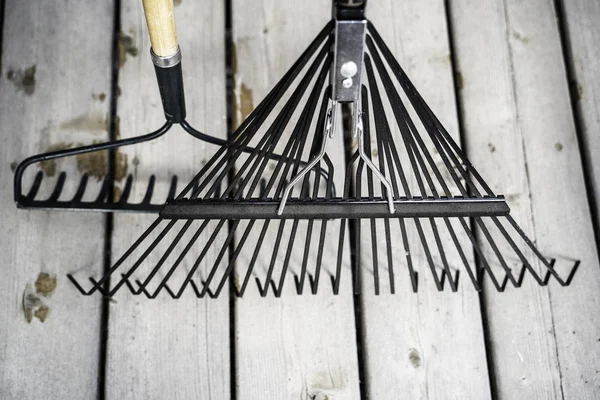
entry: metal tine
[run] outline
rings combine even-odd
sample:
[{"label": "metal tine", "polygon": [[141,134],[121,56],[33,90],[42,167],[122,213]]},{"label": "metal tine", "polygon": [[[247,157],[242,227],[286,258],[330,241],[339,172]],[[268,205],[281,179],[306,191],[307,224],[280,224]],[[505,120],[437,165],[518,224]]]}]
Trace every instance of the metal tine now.
[{"label": "metal tine", "polygon": [[75,194],[72,199],[71,201],[72,203],[76,203],[80,202],[83,197],[88,182],[89,176],[86,172],[82,177],[79,184]]},{"label": "metal tine", "polygon": [[394,57],[386,43],[383,40],[375,27],[368,21],[368,27],[369,33],[386,60],[392,71],[403,88],[410,100],[413,95],[416,102],[417,100],[435,122],[439,132],[451,146],[467,167],[469,171],[475,178],[489,196],[496,196],[477,171],[469,161],[463,151],[454,141],[422,97],[410,80],[398,62]]},{"label": "metal tine", "polygon": [[75,278],[71,274],[67,274],[67,276],[75,286],[79,289],[82,294],[88,295],[98,290],[105,282],[109,280],[111,276],[121,265],[137,248],[140,244],[144,242],[147,237],[158,225],[163,219],[159,218],[153,222],[153,223],[136,241],[123,255],[103,276],[89,291],[85,291],[77,282]]},{"label": "metal tine", "polygon": [[[283,154],[295,153],[296,157],[291,157],[294,161],[294,166],[292,170],[292,175],[294,175],[299,167],[301,157],[312,118],[314,114],[323,84],[329,68],[326,61],[319,76],[307,103],[301,115],[299,122],[294,130],[290,139],[287,144]],[[296,219],[292,228],[292,234],[289,241],[287,254],[284,261],[279,287],[276,288],[275,283],[271,281],[276,297],[279,297],[282,289],[284,280],[289,264],[291,253],[291,248],[295,239],[295,235],[297,230],[298,221]],[[321,109],[317,126],[317,132],[324,122],[329,89],[327,89],[323,97]],[[279,160],[275,169],[267,186],[266,191],[270,191],[281,168],[283,160]],[[282,233],[281,229],[285,226],[285,221],[281,221],[280,228],[276,240],[277,246],[275,252],[277,252]],[[285,186],[281,183],[285,180],[281,180],[276,190],[275,197],[281,197],[281,192]],[[260,293],[265,297],[269,280],[267,280],[264,289],[257,278]],[[286,177],[291,167],[291,163],[287,162],[282,177]],[[270,279],[274,266],[274,260],[272,260],[268,274],[268,279]],[[264,161],[257,177],[257,178],[266,165]],[[256,180],[252,187],[256,185]],[[304,182],[307,182],[306,177]]]},{"label": "metal tine", "polygon": [[[261,231],[251,259],[250,264],[246,273],[244,280],[240,289],[238,297],[242,297],[244,293],[248,284],[258,257],[258,255],[262,247],[263,242],[269,225],[270,225],[271,220],[264,220],[263,227]],[[251,227],[246,228],[250,229]]]},{"label": "metal tine", "polygon": [[403,244],[407,260],[407,264],[409,271],[409,275],[413,292],[417,294],[418,288],[418,272],[415,271],[413,266],[411,253],[409,245],[405,222],[404,223],[404,218],[399,218],[399,222]]},{"label": "metal tine", "polygon": [[449,218],[445,217],[443,219],[450,234],[453,242],[456,248],[468,274],[471,281],[476,291],[480,292],[482,290],[476,277],[475,274],[471,268],[470,265],[462,248],[450,221]]},{"label": "metal tine", "polygon": [[[379,55],[375,50],[371,53],[386,93],[389,99],[392,110],[399,126],[404,125],[409,137],[409,142],[414,146],[416,158],[419,163],[423,174],[431,190],[433,197],[440,198],[437,190],[425,163],[422,156],[425,158],[442,189],[447,196],[452,197],[451,193],[443,177],[421,137],[404,104],[400,96],[396,90],[389,74],[385,68]],[[367,70],[372,68],[370,60],[365,57],[365,65]],[[367,45],[371,50],[372,44],[372,40],[367,36]]]},{"label": "metal tine", "polygon": [[[190,187],[195,187],[194,191],[192,193],[192,197],[198,193],[201,190],[197,184],[198,183],[198,179],[194,179],[182,193],[178,198],[180,198],[186,194],[189,190]],[[180,232],[182,235],[189,226],[189,224],[188,223],[186,227],[185,225],[182,232]],[[174,243],[172,244],[176,244],[179,240],[179,239]],[[203,168],[205,172],[207,168]],[[201,171],[200,176],[203,171]],[[187,254],[187,251],[184,253]],[[173,271],[172,269],[171,274]],[[159,289],[157,290],[160,290],[160,286]]]},{"label": "metal tine", "polygon": [[39,170],[36,174],[30,190],[27,195],[26,198],[27,201],[31,201],[34,199],[38,192],[43,178],[43,172]]},{"label": "metal tine", "polygon": [[[317,106],[324,83],[328,73],[331,62],[331,55],[328,54],[325,60],[305,106],[301,114],[300,119],[298,124],[292,133],[292,140],[289,140],[286,146],[286,151],[291,145],[291,152],[295,150],[297,155],[293,161],[292,175],[296,173],[300,165],[300,161],[304,146],[306,142],[306,137]],[[292,166],[292,162],[288,159],[282,174],[282,178],[277,187],[275,197],[280,198],[284,190],[283,181],[289,172]],[[283,165],[282,160],[279,160],[267,185],[267,191],[271,190],[280,171]],[[326,105],[330,90],[328,87],[324,92],[321,108],[321,112],[319,116],[319,121],[324,120],[326,111],[323,111]],[[289,118],[280,120],[282,125],[277,127],[281,131],[278,136],[277,141],[283,132],[285,126],[289,122]],[[262,173],[266,165],[266,160],[263,160],[261,167],[258,169],[257,176]],[[297,142],[292,141],[299,135],[303,137]],[[256,185],[256,178],[251,187],[251,193]],[[305,93],[305,87],[299,95]],[[272,147],[269,154],[275,149]],[[283,155],[287,153],[284,149]],[[297,96],[299,101],[301,96]],[[318,131],[315,136],[319,135]]]},{"label": "metal tine", "polygon": [[203,290],[201,292],[199,289],[194,280],[190,280],[190,285],[198,298],[203,298],[207,293],[211,299],[212,297],[213,299],[218,297],[219,293],[214,292],[209,288],[207,283],[203,281],[201,282],[203,286]]},{"label": "metal tine", "polygon": [[[235,139],[230,145],[221,147],[213,157],[182,192],[178,198],[183,198],[193,186],[194,182],[200,179],[209,167],[220,168],[227,159],[236,158],[239,153],[243,150],[245,146],[254,136],[264,121],[272,111],[283,95],[295,79],[297,75],[316,51],[322,44],[324,39],[328,37],[334,23],[330,22],[323,29],[311,44],[288,71],[278,83],[242,123],[234,134]],[[331,45],[331,39],[327,39],[324,46]],[[227,154],[223,157],[220,156],[227,150]]]},{"label": "metal tine", "polygon": [[[461,224],[475,251],[479,264],[483,264],[483,269],[480,270],[477,277],[478,281],[480,281],[482,276],[483,271],[486,271],[490,277],[494,286],[498,292],[503,292],[508,282],[508,275],[506,274],[501,284],[497,279],[493,273],[489,264],[475,236],[471,230],[463,217],[459,217]],[[479,282],[479,286],[481,287],[481,282]]]},{"label": "metal tine", "polygon": [[[154,298],[167,283],[169,279],[186,256],[200,235],[209,223],[211,220],[204,220],[191,238],[186,246],[172,265],[156,288],[151,298]],[[150,282],[153,277],[175,247],[178,242],[179,235],[183,236],[185,232],[184,229],[187,229],[188,225],[192,221],[188,220],[185,225],[180,231],[180,232],[176,238],[171,244],[159,262],[143,282],[142,287],[145,288]]]},{"label": "metal tine", "polygon": [[[322,85],[328,70],[323,68],[310,96],[309,100],[292,135],[290,142],[294,142],[291,151],[296,154],[292,176],[296,174],[299,167],[299,161],[303,152],[311,122],[313,118],[322,89]],[[295,219],[292,227],[278,287],[273,281],[271,283],[274,289],[274,293],[277,298],[281,295],[285,278],[289,265],[291,254],[297,231],[299,220]],[[323,96],[321,108],[311,151],[311,156],[316,147],[315,145],[318,140],[318,133],[324,122],[328,96]],[[310,178],[310,173],[303,180],[301,193],[301,197],[305,198],[309,197],[308,193]],[[318,193],[318,189],[320,174],[315,172],[315,185],[314,183],[315,198]],[[280,198],[280,193],[284,186],[280,184],[276,192],[276,196]],[[286,176],[291,163],[287,163],[286,168],[283,173],[284,178]],[[315,166],[315,171],[320,170],[320,163]],[[269,187],[272,186],[274,176],[272,176]],[[305,250],[309,244],[305,243]]]},{"label": "metal tine", "polygon": [[279,227],[275,241],[271,258],[271,259],[265,280],[264,288],[261,283],[260,279],[256,278],[255,280],[259,290],[261,296],[266,297],[268,290],[269,284],[272,283],[274,287],[274,284],[271,278],[273,273],[282,238],[284,228],[286,224],[287,220],[279,220]]},{"label": "metal tine", "polygon": [[482,232],[497,258],[501,265],[504,271],[507,275],[509,280],[513,285],[515,287],[520,287],[520,282],[513,276],[512,271],[508,266],[502,254],[486,226],[481,217],[473,217]]},{"label": "metal tine", "polygon": [[[309,274],[309,280],[311,287],[311,291],[313,295],[317,294],[321,268],[322,268],[322,261],[325,244],[327,225],[329,221],[326,219],[321,220],[321,229],[318,248],[317,259],[314,277]],[[332,199],[334,187],[333,183],[333,165],[326,154],[324,159],[328,167],[328,171],[331,171],[332,173],[327,176],[326,190],[325,199]],[[320,176],[316,175],[315,189],[313,194],[314,198],[318,196],[318,188],[320,184]],[[320,163],[316,165],[320,168]],[[318,130],[322,132],[322,129]]]},{"label": "metal tine", "polygon": [[[466,198],[468,195],[466,189],[454,171],[454,167],[448,160],[440,146],[438,135],[435,134],[436,127],[429,114],[423,109],[422,104],[415,102],[410,93],[406,92],[407,96],[437,150],[441,157],[454,182],[457,187]],[[428,160],[441,184],[448,197],[452,197],[442,177],[436,171],[437,167],[431,158],[429,152],[427,151],[423,142],[418,134],[415,136],[421,145]],[[381,77],[382,72],[381,70],[385,68],[381,59],[370,38],[369,37],[370,44],[371,42],[370,51],[374,54],[375,62]],[[468,183],[470,181],[467,174],[465,178]],[[456,165],[460,163],[455,160]],[[384,71],[388,77],[387,71]],[[391,83],[391,78],[388,82]]]},{"label": "metal tine", "polygon": [[167,249],[163,254],[155,266],[148,275],[142,284],[140,284],[142,290],[146,288],[146,287],[157,273],[168,258],[187,230],[191,224],[192,224],[193,220],[187,220],[182,228],[178,233]]},{"label": "metal tine", "polygon": [[443,291],[445,277],[446,273],[445,270],[441,271],[441,277],[437,275],[435,265],[425,237],[423,229],[421,224],[418,218],[413,218],[423,249],[425,252],[426,258],[435,282],[438,291]]},{"label": "metal tine", "polygon": [[[548,281],[547,276],[543,278],[538,275],[521,251],[517,245],[512,239],[504,228],[496,216],[491,218],[495,224],[502,235],[519,258],[523,264],[523,269],[529,271],[540,286],[546,286]],[[546,274],[553,272],[553,269],[549,269]],[[557,273],[554,271],[555,275]]]},{"label": "metal tine", "polygon": [[[215,260],[207,278],[203,283],[203,287],[201,293],[204,294],[209,292],[209,286],[213,279],[216,273],[220,263],[226,253],[228,252],[231,241],[234,239],[234,234],[238,225],[239,225],[240,220],[236,220],[231,227],[227,236],[216,259]],[[230,276],[230,271],[229,267],[233,267],[233,264],[229,263],[228,267],[225,271],[223,276],[226,278]],[[222,287],[221,285],[218,286]]]},{"label": "metal tine", "polygon": [[[375,120],[375,136],[379,155],[379,169],[385,176],[386,162],[390,172],[388,178],[391,182],[393,190],[393,196],[397,199],[400,197],[399,190],[395,176],[389,149],[384,144],[383,138],[390,139],[389,128],[385,117],[385,113],[381,112]],[[393,259],[391,245],[390,222],[387,218],[383,220],[385,234],[386,252],[388,264],[388,275],[391,295],[395,293],[395,285],[393,265]],[[363,109],[367,115],[365,127],[365,133],[369,128],[369,112],[369,94],[367,89],[363,85],[362,92],[362,101]],[[375,219],[371,219],[372,230],[375,234],[372,239],[373,248],[373,252],[377,252],[376,243]],[[380,189],[382,194],[386,189],[382,183]],[[376,289],[376,295],[379,294],[379,285],[377,282]],[[370,142],[370,132],[365,134]]]},{"label": "metal tine", "polygon": [[66,174],[65,172],[61,172],[58,177],[57,182],[52,193],[46,201],[49,202],[54,202],[58,200],[63,189],[66,178]]},{"label": "metal tine", "polygon": [[101,188],[95,201],[95,203],[103,203],[108,200],[109,189],[110,189],[112,185],[112,181],[107,177],[103,181]]},{"label": "metal tine", "polygon": [[208,240],[203,249],[201,253],[198,257],[179,290],[177,294],[181,295],[189,283],[195,273],[199,267],[201,262],[206,254],[219,233],[222,228],[224,224],[227,220],[221,219]]},{"label": "metal tine", "polygon": [[[235,263],[249,235],[256,220],[250,220],[247,227],[235,248],[234,252],[229,261],[226,272],[220,282],[217,288],[216,293],[220,293],[231,272],[235,266]],[[236,297],[241,297],[243,294],[234,284],[232,288]]]},{"label": "metal tine", "polygon": [[448,264],[445,253],[443,245],[440,238],[438,230],[437,225],[434,218],[429,218],[430,223],[434,234],[435,241],[437,245],[442,262],[444,269],[446,275],[452,291],[455,292],[458,290],[459,270],[456,270],[455,276],[453,277]]},{"label": "metal tine", "polygon": [[[308,86],[324,59],[325,61],[320,76],[323,75],[323,70],[327,71],[328,69],[331,57],[328,53],[329,49],[327,47],[323,47],[311,65],[300,83],[286,103],[283,109],[278,115],[275,121],[264,136],[263,140],[268,139],[268,144],[258,151],[258,148],[251,154],[239,170],[230,183],[230,186],[226,192],[227,193],[250,166],[252,160],[255,159],[254,163],[258,165],[259,161],[261,165],[254,173],[257,177],[261,176],[273,152],[275,147],[282,135],[285,127],[291,118]],[[255,179],[249,191],[252,193],[257,185],[257,179]],[[233,168],[234,159],[230,168]]]},{"label": "metal tine", "polygon": [[169,189],[167,197],[167,200],[169,200],[173,199],[176,195],[176,194],[178,179],[177,175],[173,175],[171,179],[171,183]]},{"label": "metal tine", "polygon": [[[420,165],[424,170],[426,174],[426,169],[423,164],[417,151],[415,151],[412,141],[408,126],[404,123],[403,119],[396,116],[396,122],[401,134],[402,139],[416,180],[422,197],[426,198],[427,194],[419,168]],[[369,55],[365,53],[364,59],[365,65],[365,70],[367,74],[369,85],[374,93],[379,94]],[[374,107],[376,103],[375,99],[381,99],[381,95],[376,97],[372,93],[371,98],[373,99]],[[383,106],[381,106],[381,110],[375,110],[381,112],[381,116],[386,114],[383,111]],[[401,165],[398,158],[397,164]],[[390,99],[391,103],[396,99]],[[409,187],[407,186],[405,190]]]},{"label": "metal tine", "polygon": [[[379,278],[379,264],[378,260],[377,237],[376,221],[375,218],[370,218],[372,255],[374,287],[375,295],[380,295]],[[372,154],[371,142],[370,123],[369,118],[363,118],[363,130],[365,149],[364,149],[367,154]],[[374,191],[373,174],[370,168],[367,168],[367,180],[368,200],[374,200]],[[369,111],[368,102],[362,104],[363,110]],[[385,167],[381,169],[382,165],[380,157],[380,171],[385,177]],[[366,96],[363,93],[363,101]],[[361,176],[362,174],[362,163],[361,165]],[[359,194],[362,198],[362,195],[359,190]],[[383,189],[383,183],[382,185],[382,191]]]},{"label": "metal tine", "polygon": [[379,92],[379,88],[373,75],[372,69],[367,69],[367,75],[371,88],[370,92],[364,85],[362,89],[363,103],[368,105],[368,98],[370,97],[373,108],[373,115],[377,115],[377,118],[374,118],[377,137],[382,139],[383,147],[385,151],[386,159],[390,173],[390,178],[396,198],[400,198],[400,193],[395,176],[396,168],[404,191],[406,198],[412,198],[412,194],[397,151],[390,129],[389,125]]},{"label": "metal tine", "polygon": [[[340,231],[338,245],[337,263],[335,275],[332,279],[332,288],[334,295],[339,294],[339,289],[341,278],[341,271],[345,236],[347,219],[343,218],[340,223]],[[355,151],[348,161],[346,168],[346,174],[344,184],[343,199],[348,199],[350,194],[350,189],[353,173],[352,166],[359,157],[359,152]]]},{"label": "metal tine", "polygon": [[124,188],[118,201],[120,203],[126,203],[131,193],[132,185],[133,181],[133,177],[130,173],[127,177]]},{"label": "metal tine", "polygon": [[[126,278],[129,278],[139,267],[162,240],[171,229],[178,220],[171,220],[168,224],[162,231],[158,236],[152,243],[136,261],[132,267],[124,274]],[[130,254],[129,249],[122,258],[110,269],[99,282],[100,283],[111,275],[131,253]],[[124,281],[120,280],[108,293],[109,296],[111,296],[123,285]],[[163,220],[160,218],[155,221],[159,222]],[[135,249],[137,242],[132,247]],[[142,237],[146,237],[143,234]]]},{"label": "metal tine", "polygon": [[[576,261],[573,266],[566,280],[563,280],[554,269],[554,262],[548,262],[545,258],[539,251],[536,247],[510,215],[507,215],[506,218],[528,246],[542,262],[548,269],[548,273],[552,275],[558,282],[562,286],[568,286],[573,278],[580,264],[580,261]],[[549,279],[548,275],[545,279]]]},{"label": "metal tine", "polygon": [[[362,259],[362,245],[361,247],[362,226],[361,219],[355,220],[355,240],[355,261],[353,265],[354,290],[354,294],[359,295],[361,288]],[[357,198],[362,198],[362,175],[364,167],[364,162],[362,158],[360,158],[357,167],[355,189]],[[369,172],[368,168],[366,172]]]},{"label": "metal tine", "polygon": [[[363,103],[363,107],[368,104],[369,93],[371,93],[370,99],[373,105],[374,115],[379,115],[375,119],[376,135],[378,139],[378,145],[384,148],[385,152],[385,156],[390,172],[390,178],[396,198],[400,198],[400,193],[394,173],[396,166],[406,197],[413,198],[408,183],[400,161],[383,107],[377,84],[374,78],[372,69],[367,69],[368,78],[371,86],[371,92],[364,85],[362,89]],[[399,221],[410,277],[412,289],[416,293],[418,289],[418,275],[414,270],[407,237],[404,219],[400,218]],[[390,282],[390,288],[391,294],[395,294],[395,280],[393,266],[393,257],[391,251],[391,242],[389,220],[384,220],[385,228],[388,264],[388,270]],[[380,170],[383,170],[382,160],[380,158]]]},{"label": "metal tine", "polygon": [[145,195],[140,204],[150,204],[151,199],[152,197],[156,179],[154,174],[150,176],[147,188]]},{"label": "metal tine", "polygon": [[[439,197],[437,191],[425,164],[422,157],[419,146],[415,143],[415,136],[412,131],[416,129],[404,107],[399,108],[396,104],[403,104],[399,95],[395,90],[386,70],[380,71],[378,69],[384,88],[389,99],[396,122],[400,130],[413,170],[413,172],[417,180],[422,197],[428,197],[424,183],[420,173],[422,173],[434,197]],[[365,54],[365,67],[366,71],[370,71],[372,84],[377,88],[376,80],[373,74],[373,68],[369,57]],[[372,56],[378,56],[374,52]]]},{"label": "metal tine", "polygon": [[[313,226],[315,221],[311,219],[308,223],[301,269],[300,278],[295,274],[294,277],[297,293],[302,295],[307,269],[308,257],[310,253]],[[322,137],[319,137],[318,133],[323,131],[327,109],[330,89],[328,88],[323,96],[316,126],[315,134],[313,138],[312,146],[310,152],[309,159],[312,159],[319,150],[321,146]],[[316,294],[320,275],[322,255],[322,239],[320,239],[318,251],[317,263],[314,278],[309,273],[309,281],[312,293]],[[320,181],[320,174],[316,173],[322,167],[319,161],[315,166],[315,180],[313,188],[312,198],[314,199],[318,197]],[[326,197],[330,195],[330,181],[332,183],[333,173],[330,173],[328,177]],[[322,219],[322,231],[321,235],[325,235],[323,231],[326,227],[327,221]],[[304,179],[305,184],[310,181],[310,172]],[[333,166],[329,160],[328,169],[333,172]],[[305,197],[308,198],[309,194],[305,192]],[[295,170],[292,175],[297,174]],[[282,188],[286,186],[282,184]]]}]

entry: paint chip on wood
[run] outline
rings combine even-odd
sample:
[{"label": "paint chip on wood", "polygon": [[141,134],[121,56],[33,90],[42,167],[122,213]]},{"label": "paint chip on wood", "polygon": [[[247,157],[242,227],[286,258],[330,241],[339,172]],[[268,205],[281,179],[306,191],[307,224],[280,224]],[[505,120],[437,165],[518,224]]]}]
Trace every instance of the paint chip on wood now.
[{"label": "paint chip on wood", "polygon": [[126,34],[121,31],[119,35],[118,48],[118,58],[119,68],[123,67],[127,59],[127,55],[134,57],[138,55],[139,51],[135,44],[133,37]]},{"label": "paint chip on wood", "polygon": [[420,354],[417,350],[413,348],[414,349],[410,349],[409,354],[409,360],[411,364],[414,368],[419,368],[422,364],[422,360]]},{"label": "paint chip on wood", "polygon": [[35,64],[30,67],[23,70],[20,69],[18,70],[9,69],[7,72],[7,79],[11,81],[16,87],[18,91],[23,91],[27,95],[31,95],[35,92],[36,80],[35,76],[36,72],[36,66]]},{"label": "paint chip on wood", "polygon": [[53,293],[57,286],[57,280],[56,276],[52,276],[47,273],[40,273],[35,283],[36,293],[39,293],[45,297],[49,297]]}]

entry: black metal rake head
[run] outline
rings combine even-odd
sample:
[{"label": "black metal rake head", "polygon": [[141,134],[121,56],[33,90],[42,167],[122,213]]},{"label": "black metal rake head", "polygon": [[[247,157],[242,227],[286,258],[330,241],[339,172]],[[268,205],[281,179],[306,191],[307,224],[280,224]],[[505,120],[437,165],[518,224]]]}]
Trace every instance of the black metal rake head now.
[{"label": "black metal rake head", "polygon": [[[431,111],[373,26],[360,16],[337,13],[339,18],[329,23],[275,87],[177,197],[167,202],[156,220],[99,281],[91,278],[92,287],[84,288],[73,275],[68,277],[85,296],[97,292],[110,297],[125,286],[134,294],[153,298],[163,292],[176,299],[189,290],[198,297],[217,297],[227,285],[237,296],[243,296],[253,277],[262,296],[267,296],[270,287],[276,297],[283,294],[286,281],[292,278],[296,293],[317,292],[322,276],[329,276],[333,294],[338,294],[343,270],[350,270],[355,293],[368,283],[360,281],[371,275],[374,292],[379,295],[385,282],[392,294],[403,279],[416,293],[422,280],[432,279],[438,290],[458,291],[459,271],[465,271],[476,290],[482,290],[485,274],[499,292],[508,286],[521,287],[528,272],[539,285],[545,286],[553,277],[562,287],[570,284],[579,263],[574,261],[566,275],[558,272],[554,261],[544,257],[513,219],[504,198],[494,193]],[[362,33],[363,42],[358,53],[351,39]],[[350,45],[351,52],[340,51]]]}]

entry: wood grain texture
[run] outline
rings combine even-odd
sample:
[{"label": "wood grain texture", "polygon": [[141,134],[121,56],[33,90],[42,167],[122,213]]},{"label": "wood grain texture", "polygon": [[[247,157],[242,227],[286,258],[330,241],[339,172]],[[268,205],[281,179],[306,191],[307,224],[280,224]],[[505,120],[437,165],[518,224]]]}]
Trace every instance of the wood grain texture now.
[{"label": "wood grain texture", "polygon": [[[270,290],[266,298],[261,298],[254,287],[249,287],[244,297],[236,300],[236,319],[235,323],[237,395],[239,399],[271,398],[284,399],[356,399],[360,398],[353,302],[351,291],[348,250],[344,261],[344,268],[339,296],[333,296],[327,271],[335,270],[338,236],[327,234],[319,294],[313,296],[307,286],[301,296],[297,295],[293,282],[292,270],[297,273],[302,259],[301,246],[304,234],[298,233],[298,241],[281,298],[275,298]],[[253,2],[233,1],[233,35],[236,59],[235,93],[237,100],[236,118],[239,122],[252,107],[246,107],[249,100],[254,107],[278,81],[309,44],[330,18],[330,2],[323,0],[299,7],[297,2],[265,0]],[[341,136],[339,131],[335,140],[331,140],[328,153],[336,169],[336,187],[343,188],[343,152],[336,149],[341,149]],[[259,260],[257,278],[264,280],[274,238],[263,243],[265,257]],[[251,250],[245,250],[236,266],[241,266],[253,256]],[[310,271],[315,268],[311,262]]]},{"label": "wood grain texture", "polygon": [[[444,292],[437,292],[416,231],[409,235],[409,247],[415,270],[419,271],[419,292],[413,293],[408,276],[408,269],[400,231],[395,222],[391,227],[396,294],[391,295],[386,283],[378,297],[374,293],[371,228],[368,221],[363,221],[361,246],[363,286],[362,305],[365,334],[365,364],[367,393],[370,398],[394,398],[401,392],[408,398],[444,399],[448,398],[481,399],[490,398],[490,390],[479,300],[463,268],[458,293],[453,293],[447,285]],[[428,0],[419,2],[391,1],[370,5],[368,16],[425,99],[457,142],[460,144],[444,1]],[[384,234],[384,225],[381,220],[377,225],[377,255],[379,274],[386,280],[388,267]],[[462,265],[459,255],[447,252],[447,261],[454,269]],[[401,142],[400,134],[391,113],[387,113],[397,142]],[[449,237],[444,248],[453,248]],[[413,190],[417,191],[415,179],[411,177]],[[429,151],[435,155],[435,147],[430,143]],[[431,234],[428,239],[433,247],[434,238]]]},{"label": "wood grain texture", "polygon": [[463,87],[460,93],[469,158],[497,192],[507,195],[514,217],[536,242],[543,253],[558,259],[558,270],[565,272],[574,258],[582,259],[580,269],[570,288],[560,288],[554,281],[546,288],[540,288],[527,276],[522,289],[510,289],[503,295],[487,289],[486,301],[494,379],[499,398],[596,398],[598,391],[598,354],[600,350],[597,291],[600,286],[600,272],[587,203],[578,148],[569,101],[567,82],[553,2],[546,0],[523,2],[509,0],[504,2],[486,1],[464,1],[451,3],[454,40]]},{"label": "wood grain texture", "polygon": [[173,0],[143,0],[145,18],[147,23],[148,31],[152,48],[155,54],[159,56],[166,57],[171,56],[176,53],[178,47],[174,8]]},{"label": "wood grain texture", "polygon": [[[570,70],[573,74],[574,81],[570,82],[572,99],[575,100],[582,140],[580,146],[586,157],[586,168],[591,179],[593,199],[596,205],[596,213],[600,208],[600,164],[598,160],[600,156],[600,81],[598,77],[600,54],[600,28],[597,23],[600,18],[600,2],[585,0],[570,0],[561,2],[565,14],[561,16],[564,20],[567,36],[566,44],[568,48],[567,55],[567,61],[570,65]],[[600,215],[596,214],[596,227],[600,230]]]},{"label": "wood grain texture", "polygon": [[[198,299],[189,291],[181,298],[173,301],[164,291],[153,301],[142,296],[134,297],[125,289],[114,297],[116,301],[110,303],[106,390],[107,398],[230,398],[229,331],[229,318],[228,297]],[[189,122],[201,131],[221,137],[226,137],[226,107],[224,35],[224,2],[205,1],[183,1],[175,10],[180,26],[184,27],[179,36],[183,57],[182,62]],[[119,82],[122,92],[119,104],[120,128],[123,137],[139,135],[155,129],[164,123],[164,116],[152,63],[149,56],[149,43],[141,5],[138,1],[125,1],[122,6],[122,36],[128,36],[136,51],[129,52],[120,72]],[[151,174],[156,174],[158,181],[155,194],[165,200],[170,176],[175,173],[179,176],[180,189],[193,177],[216,148],[192,138],[177,126],[157,141],[122,149],[128,160],[129,172],[135,176],[134,196],[142,196]],[[117,215],[115,219],[113,242],[114,262],[156,218],[155,215]],[[172,238],[168,236],[162,243],[167,246]],[[156,263],[159,256],[153,255],[149,260]],[[204,242],[208,236],[203,234],[199,240]],[[215,251],[206,257],[214,259]]]},{"label": "wood grain texture", "polygon": [[[109,2],[61,1],[46,3],[7,1],[5,6],[0,93],[0,206],[0,250],[2,254],[0,292],[0,399],[62,398],[79,399],[94,398],[97,394],[99,339],[101,312],[101,298],[83,298],[65,277],[67,273],[97,274],[102,269],[105,217],[99,214],[92,214],[17,210],[13,200],[13,171],[17,161],[50,148],[78,142],[86,143],[107,138],[105,119],[108,112],[108,101],[98,102],[97,94],[110,91],[110,59],[113,10]],[[60,170],[68,169],[70,182],[64,189],[71,192],[80,178],[75,163],[58,161],[48,165],[42,185],[42,194],[51,191]],[[32,165],[35,173],[40,167]]]}]

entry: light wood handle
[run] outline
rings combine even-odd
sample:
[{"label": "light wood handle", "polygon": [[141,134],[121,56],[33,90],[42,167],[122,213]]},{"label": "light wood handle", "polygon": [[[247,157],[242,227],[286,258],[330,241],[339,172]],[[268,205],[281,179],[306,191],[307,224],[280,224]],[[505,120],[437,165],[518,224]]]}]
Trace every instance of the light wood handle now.
[{"label": "light wood handle", "polygon": [[157,56],[164,57],[168,57],[173,55],[177,52],[178,48],[173,4],[173,0],[143,0],[143,5],[151,43],[152,49]]}]

